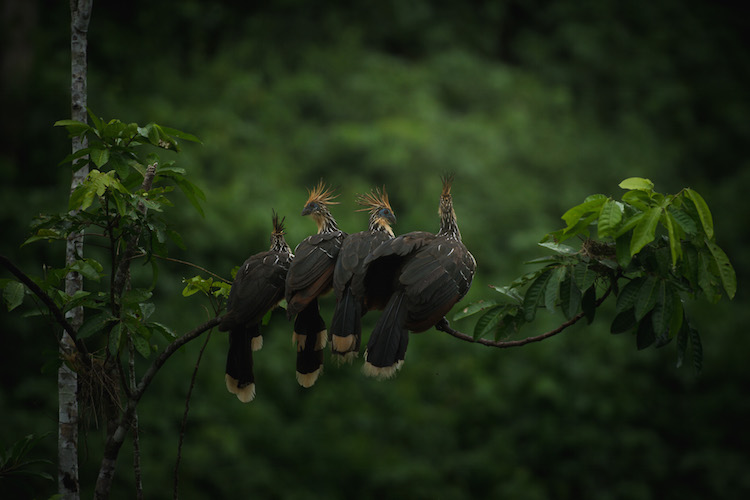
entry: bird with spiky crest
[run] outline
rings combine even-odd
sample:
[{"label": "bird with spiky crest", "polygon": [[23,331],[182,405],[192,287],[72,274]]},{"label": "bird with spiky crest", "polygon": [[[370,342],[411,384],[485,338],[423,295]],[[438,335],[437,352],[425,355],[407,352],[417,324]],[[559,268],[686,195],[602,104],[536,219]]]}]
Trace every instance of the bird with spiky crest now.
[{"label": "bird with spiky crest", "polygon": [[372,308],[377,308],[378,304],[372,302],[366,294],[355,295],[351,286],[353,278],[364,271],[364,263],[367,256],[384,242],[395,237],[390,224],[395,224],[396,220],[385,189],[376,189],[357,198],[357,203],[364,207],[358,211],[369,211],[368,230],[348,235],[343,243],[334,270],[333,285],[337,301],[330,327],[332,353],[344,361],[350,361],[358,355],[361,339],[361,316]]},{"label": "bird with spiky crest", "polygon": [[309,191],[309,196],[301,214],[305,216],[309,215],[316,223],[319,232],[304,239],[295,249],[296,256],[289,269],[286,281],[287,314],[290,319],[295,317],[293,339],[297,349],[296,377],[299,384],[306,388],[313,385],[322,371],[323,359],[323,351],[327,342],[326,324],[319,312],[318,297],[331,290],[335,263],[346,234],[339,229],[335,220],[328,207],[335,203],[333,191],[321,180],[316,187]]},{"label": "bird with spiky crest", "polygon": [[261,349],[263,342],[260,327],[263,317],[284,298],[286,275],[294,256],[284,237],[284,220],[273,211],[272,218],[273,227],[270,249],[253,255],[247,259],[239,269],[232,284],[227,303],[227,312],[219,326],[219,331],[229,331],[229,348],[227,356],[225,382],[229,392],[235,394],[240,401],[249,402],[254,399],[256,390],[253,368],[253,352]]},{"label": "bird with spiky crest", "polygon": [[475,259],[463,243],[454,210],[451,189],[454,177],[450,174],[442,177],[443,186],[439,204],[440,228],[436,234],[422,231],[410,232],[383,243],[365,259],[365,270],[358,281],[353,284],[354,292],[367,294],[375,302],[385,302],[384,309],[374,328],[367,345],[363,370],[366,375],[381,378],[389,378],[397,372],[404,362],[410,331],[422,332],[441,322],[448,321],[443,317],[469,291],[476,267]]}]

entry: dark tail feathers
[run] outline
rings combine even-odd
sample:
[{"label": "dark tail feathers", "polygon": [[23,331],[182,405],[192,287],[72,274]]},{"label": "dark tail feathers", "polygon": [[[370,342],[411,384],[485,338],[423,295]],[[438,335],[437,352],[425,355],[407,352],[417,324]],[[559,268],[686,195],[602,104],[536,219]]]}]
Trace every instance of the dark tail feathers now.
[{"label": "dark tail feathers", "polygon": [[239,400],[246,403],[254,399],[256,390],[254,380],[252,351],[260,349],[262,345],[262,336],[261,338],[258,324],[243,328],[230,330],[229,343],[225,372],[225,379],[227,390],[236,395]]},{"label": "dark tail feathers", "polygon": [[365,375],[383,379],[392,377],[400,368],[404,360],[409,338],[409,332],[405,325],[407,316],[406,299],[404,291],[397,291],[390,298],[369,339],[365,355],[365,362],[363,369]]},{"label": "dark tail feathers", "polygon": [[361,302],[355,298],[348,284],[343,291],[341,299],[337,304],[331,322],[330,330],[332,345],[332,353],[341,356],[346,361],[350,361],[358,355],[361,339]]},{"label": "dark tail feathers", "polygon": [[304,387],[309,388],[314,384],[322,371],[323,359],[323,351],[327,342],[327,333],[325,323],[319,312],[317,299],[313,299],[295,318],[293,340],[297,346],[296,377],[299,384]]}]

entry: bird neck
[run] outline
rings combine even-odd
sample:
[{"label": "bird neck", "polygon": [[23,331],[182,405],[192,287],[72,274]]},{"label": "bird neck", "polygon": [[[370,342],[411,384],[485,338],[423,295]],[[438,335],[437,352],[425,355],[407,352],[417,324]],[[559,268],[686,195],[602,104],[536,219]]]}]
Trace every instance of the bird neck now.
[{"label": "bird neck", "polygon": [[457,219],[453,209],[452,200],[449,196],[441,198],[439,213],[441,218],[440,227],[438,234],[440,236],[446,236],[461,241],[461,234],[457,223]]},{"label": "bird neck", "polygon": [[282,253],[286,252],[287,253],[291,253],[291,249],[285,240],[283,234],[278,235],[274,234],[272,237],[272,241],[270,250],[273,252]]},{"label": "bird neck", "polygon": [[381,217],[375,216],[371,216],[369,222],[369,231],[374,232],[384,232],[388,234],[393,237],[394,235],[392,228],[391,229],[390,224]]},{"label": "bird neck", "polygon": [[322,214],[318,214],[314,215],[314,219],[317,225],[318,229],[318,234],[338,231],[337,223],[335,219],[330,212],[326,211],[326,212]]}]

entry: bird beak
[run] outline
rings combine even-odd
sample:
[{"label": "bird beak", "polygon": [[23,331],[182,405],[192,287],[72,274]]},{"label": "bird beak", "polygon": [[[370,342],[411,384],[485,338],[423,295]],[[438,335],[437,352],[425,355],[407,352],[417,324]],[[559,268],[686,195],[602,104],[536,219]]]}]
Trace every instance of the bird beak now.
[{"label": "bird beak", "polygon": [[310,206],[305,206],[301,213],[302,216],[310,215],[312,212],[312,208],[308,207]]}]

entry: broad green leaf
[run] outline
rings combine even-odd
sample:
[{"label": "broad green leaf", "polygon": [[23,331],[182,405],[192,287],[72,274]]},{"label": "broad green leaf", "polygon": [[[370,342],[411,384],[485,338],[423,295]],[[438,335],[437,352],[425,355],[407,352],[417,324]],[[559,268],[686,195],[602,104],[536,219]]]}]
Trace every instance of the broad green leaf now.
[{"label": "broad green leaf", "polygon": [[620,188],[628,190],[653,191],[654,185],[650,179],[637,177],[633,177],[623,180],[619,185]]},{"label": "broad green leaf", "polygon": [[536,313],[536,310],[544,296],[544,291],[552,274],[552,268],[547,268],[543,273],[539,275],[533,283],[528,288],[524,297],[523,303],[524,317],[527,322],[533,321]]},{"label": "broad green leaf", "polygon": [[630,331],[636,326],[637,322],[634,315],[633,309],[631,308],[617,314],[613,320],[610,329],[610,333],[614,334],[618,334]]},{"label": "broad green leaf", "polygon": [[652,319],[653,329],[657,337],[667,334],[671,322],[674,309],[675,296],[673,289],[663,279],[658,286],[656,303],[653,309]]},{"label": "broad green leaf", "polygon": [[576,283],[576,280],[572,277],[572,272],[560,283],[560,306],[566,318],[570,319],[577,314],[581,304],[582,294]]},{"label": "broad green leaf", "polygon": [[670,251],[672,262],[672,266],[676,267],[677,263],[682,257],[682,247],[681,240],[678,234],[678,224],[670,212],[664,212],[663,217],[663,223],[667,228],[670,247]]},{"label": "broad green leaf", "polygon": [[152,315],[155,310],[155,306],[154,304],[149,302],[150,303],[143,303],[139,304],[139,307],[141,312],[141,316],[143,320],[147,319]]},{"label": "broad green leaf", "polygon": [[172,329],[161,323],[157,322],[150,322],[146,325],[153,331],[159,331],[166,340],[171,341],[177,338],[177,336]]},{"label": "broad green leaf", "polygon": [[622,209],[619,203],[609,198],[602,206],[598,224],[598,234],[600,238],[611,236],[622,219],[623,214]]},{"label": "broad green leaf", "polygon": [[566,228],[563,232],[563,235],[556,240],[561,242],[578,235],[585,237],[589,237],[589,227],[594,221],[598,217],[598,213],[594,212],[584,218],[581,218],[574,226]]},{"label": "broad green leaf", "polygon": [[497,302],[494,300],[480,300],[480,301],[469,304],[463,308],[453,316],[453,320],[459,320],[478,313],[489,308],[496,306]]},{"label": "broad green leaf", "polygon": [[592,286],[598,274],[591,268],[587,262],[579,261],[574,268],[574,276],[576,283],[580,290],[585,291]]},{"label": "broad green leaf", "polygon": [[578,253],[577,249],[567,245],[563,245],[558,243],[552,242],[542,242],[537,245],[550,249],[559,254],[564,255],[572,255]]},{"label": "broad green leaf", "polygon": [[69,270],[71,271],[80,273],[84,278],[89,279],[93,281],[98,282],[102,275],[103,267],[100,263],[93,259],[88,258],[81,260],[77,260],[69,266]]},{"label": "broad green leaf", "polygon": [[654,276],[648,276],[643,282],[636,297],[634,308],[636,320],[641,321],[647,313],[648,313],[652,310],[656,303],[658,298],[659,282]]},{"label": "broad green leaf", "polygon": [[673,309],[672,316],[670,320],[669,329],[669,337],[674,338],[681,329],[683,325],[684,319],[684,308],[681,300],[678,294],[675,294],[673,305]]},{"label": "broad green leaf", "polygon": [[624,234],[624,235],[617,237],[615,241],[616,245],[616,256],[617,262],[622,268],[626,268],[630,263],[632,259],[630,252],[630,241],[633,235]]},{"label": "broad green leaf", "polygon": [[492,288],[501,294],[501,299],[505,301],[509,301],[516,304],[521,304],[523,299],[523,298],[514,287],[510,286],[501,286],[490,285],[490,288]]},{"label": "broad green leaf", "polygon": [[667,210],[671,214],[673,218],[686,234],[691,235],[695,235],[697,232],[697,226],[695,221],[683,210],[675,208],[674,205],[670,205]]},{"label": "broad green leaf", "polygon": [[87,112],[94,126],[93,129],[97,136],[101,137],[101,134],[103,130],[103,124],[102,120],[93,113],[91,109],[87,107]]},{"label": "broad green leaf", "polygon": [[552,313],[555,311],[555,307],[559,296],[559,290],[560,284],[564,279],[566,275],[567,269],[565,266],[558,266],[553,272],[550,278],[544,294],[544,305],[547,310]]},{"label": "broad green leaf", "polygon": [[622,195],[622,200],[623,202],[641,211],[645,211],[653,205],[652,201],[647,192],[643,191],[637,191],[628,191]]},{"label": "broad green leaf", "polygon": [[126,291],[122,296],[121,301],[124,304],[139,304],[147,301],[151,298],[153,294],[150,290],[142,288],[137,288]]},{"label": "broad green leaf", "polygon": [[109,311],[105,311],[94,316],[86,320],[78,331],[77,335],[79,339],[84,339],[102,330],[110,323],[116,321],[116,320]]},{"label": "broad green leaf", "polygon": [[637,298],[640,290],[645,280],[645,277],[638,277],[627,283],[620,292],[617,298],[616,308],[616,312],[620,313],[634,307]]},{"label": "broad green leaf", "polygon": [[689,188],[688,187],[685,191],[687,195],[694,204],[698,213],[700,221],[705,233],[709,240],[713,238],[714,233],[712,215],[707,204],[701,195],[695,191]]},{"label": "broad green leaf", "polygon": [[735,296],[737,284],[736,274],[726,254],[714,241],[706,240],[705,242],[715,260],[719,275],[724,289],[730,300]]},{"label": "broad green leaf", "polygon": [[136,350],[142,357],[147,359],[151,353],[151,348],[147,340],[143,337],[137,332],[131,332],[130,338]]},{"label": "broad green leaf", "polygon": [[612,237],[618,239],[623,235],[630,231],[640,222],[644,215],[642,211],[630,217],[624,218],[624,222],[617,231]]},{"label": "broad green leaf", "polygon": [[3,292],[3,298],[6,304],[8,311],[12,311],[22,303],[25,295],[25,287],[22,283],[15,281],[9,281],[5,286]]},{"label": "broad green leaf", "polygon": [[655,239],[655,230],[661,214],[662,209],[659,207],[653,207],[646,211],[643,216],[636,225],[633,230],[633,235],[631,241],[630,250],[631,256],[636,255],[642,248]]},{"label": "broad green leaf", "polygon": [[193,135],[179,130],[167,127],[161,126],[161,129],[166,133],[171,136],[197,143],[202,144],[202,142],[200,139]]},{"label": "broad green leaf", "polygon": [[110,155],[109,149],[95,148],[90,149],[90,156],[97,168],[100,168],[108,162]]},{"label": "broad green leaf", "polygon": [[595,317],[596,307],[596,287],[590,287],[584,292],[581,303],[581,307],[587,320],[588,325],[592,323]]},{"label": "broad green leaf", "polygon": [[504,307],[500,306],[495,307],[490,309],[479,318],[475,326],[473,337],[476,339],[482,338],[494,330],[502,318],[504,311]]},{"label": "broad green leaf", "polygon": [[565,221],[568,227],[574,226],[582,216],[591,212],[598,211],[602,205],[609,199],[603,195],[592,195],[586,199],[583,203],[573,207],[566,211],[561,217],[563,221]]}]

